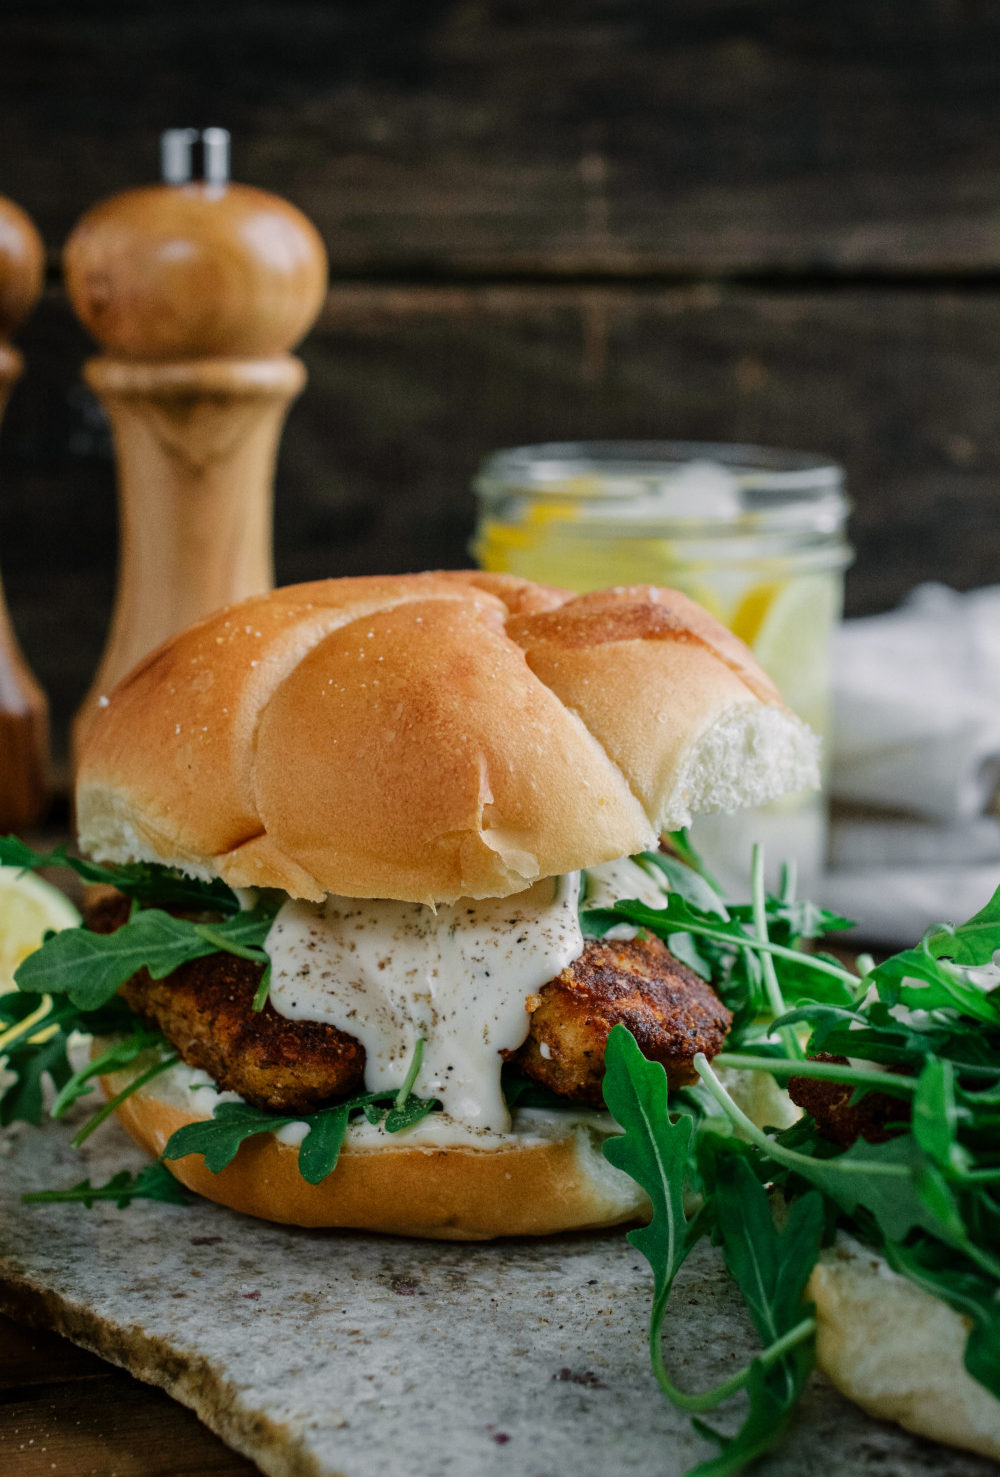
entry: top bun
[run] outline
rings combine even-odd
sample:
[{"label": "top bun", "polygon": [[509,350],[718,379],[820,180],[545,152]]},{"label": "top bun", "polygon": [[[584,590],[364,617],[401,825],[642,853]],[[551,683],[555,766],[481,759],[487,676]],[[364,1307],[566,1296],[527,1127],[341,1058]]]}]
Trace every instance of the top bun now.
[{"label": "top bun", "polygon": [[660,832],[687,825],[694,811],[731,810],[818,783],[818,740],[786,707],[745,646],[694,602],[673,591],[639,585],[579,596],[505,576],[473,571],[319,581],[285,588],[224,609],[162,645],[86,714],[75,798],[80,844],[98,860],[157,861],[237,886],[277,887],[309,900],[332,894],[437,903],[520,892],[542,876],[561,874],[655,846]]}]

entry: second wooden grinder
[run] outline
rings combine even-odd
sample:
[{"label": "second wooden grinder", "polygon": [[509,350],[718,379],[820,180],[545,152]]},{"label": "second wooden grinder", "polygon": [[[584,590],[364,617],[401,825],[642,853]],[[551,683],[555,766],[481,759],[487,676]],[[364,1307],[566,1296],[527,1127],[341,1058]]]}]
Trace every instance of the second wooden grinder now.
[{"label": "second wooden grinder", "polygon": [[118,586],[109,636],[93,685],[75,718],[74,749],[100,699],[136,662],[173,633],[226,603],[264,591],[273,585],[272,532],[273,473],[280,435],[289,404],[305,384],[305,366],[288,351],[304,336],[320,310],[327,283],[326,253],[316,229],[301,212],[278,196],[229,181],[229,134],[223,129],[182,129],[162,135],[162,184],[120,193],[93,207],[77,224],[65,247],[64,268],[68,293],[79,319],[106,352],[85,365],[85,377],[110,416],[117,460],[120,515]]}]

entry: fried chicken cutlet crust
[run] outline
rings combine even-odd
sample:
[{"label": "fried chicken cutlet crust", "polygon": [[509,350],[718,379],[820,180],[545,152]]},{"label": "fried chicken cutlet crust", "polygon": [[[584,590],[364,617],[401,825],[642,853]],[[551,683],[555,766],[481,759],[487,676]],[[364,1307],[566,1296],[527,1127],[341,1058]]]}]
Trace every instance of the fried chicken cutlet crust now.
[{"label": "fried chicken cutlet crust", "polygon": [[129,1006],[142,1017],[155,1023],[188,1064],[206,1071],[222,1089],[235,1092],[255,1106],[283,1112],[309,1113],[333,1101],[363,1092],[365,1052],[360,1042],[325,1023],[286,1021],[268,1002],[257,1012],[251,1006],[263,970],[233,955],[219,954],[187,963],[163,980],[151,980],[144,970],[126,983],[122,992]]},{"label": "fried chicken cutlet crust", "polygon": [[[848,1148],[860,1138],[872,1144],[885,1143],[898,1134],[911,1115],[911,1106],[906,1100],[878,1090],[866,1092],[858,1102],[852,1102],[856,1090],[851,1084],[794,1076],[788,1079],[787,1090],[792,1101],[813,1117],[822,1136],[843,1148]],[[817,1052],[809,1060],[848,1067],[847,1057]]]},{"label": "fried chicken cutlet crust", "polygon": [[[629,1027],[646,1057],[664,1064],[672,1088],[697,1080],[691,1063],[698,1050],[712,1058],[723,1045],[732,1017],[708,985],[672,955],[660,939],[649,938],[618,942],[588,940],[580,957],[528,1000],[534,1005],[528,1039],[517,1052],[504,1054],[528,1076],[571,1102],[603,1108],[604,1053],[608,1034],[618,1021]],[[268,1003],[258,1012],[251,1005],[263,971],[251,961],[220,953],[187,963],[161,980],[152,980],[144,969],[127,981],[121,992],[134,1012],[157,1026],[189,1065],[205,1070],[223,1089],[236,1092],[253,1105],[278,1111],[306,1113],[364,1089],[365,1051],[356,1039],[325,1023],[287,1020]],[[115,895],[88,910],[88,928],[110,933],[128,918],[128,901]]]},{"label": "fried chicken cutlet crust", "polygon": [[621,1022],[631,1031],[644,1055],[664,1065],[671,1088],[697,1081],[692,1060],[699,1051],[711,1058],[721,1049],[733,1018],[708,984],[674,957],[658,938],[623,941],[588,941],[581,956],[539,991],[539,1003],[533,1013],[529,1038],[514,1058],[520,1070],[552,1091],[577,1103],[603,1107],[602,1087],[606,1041],[613,1026]]},{"label": "fried chicken cutlet crust", "polygon": [[[288,1022],[268,1003],[257,1012],[251,1006],[263,972],[260,966],[230,954],[219,953],[187,963],[161,980],[153,980],[144,969],[127,981],[121,992],[131,1009],[161,1030],[188,1065],[205,1070],[222,1089],[238,1093],[254,1106],[286,1112],[310,1113],[325,1104],[363,1091],[365,1050],[355,1039],[322,1022]],[[88,912],[87,924],[93,931],[111,933],[128,918],[128,901],[116,896],[103,899]]]}]

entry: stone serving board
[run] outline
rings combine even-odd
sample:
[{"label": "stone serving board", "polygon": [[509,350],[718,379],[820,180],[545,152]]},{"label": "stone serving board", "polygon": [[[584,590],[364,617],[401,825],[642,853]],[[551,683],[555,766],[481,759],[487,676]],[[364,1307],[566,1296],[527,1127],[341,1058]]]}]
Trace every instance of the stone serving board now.
[{"label": "stone serving board", "polygon": [[[99,1184],[121,1167],[138,1168],[143,1159],[114,1123],[108,1123],[79,1154],[69,1144],[71,1125],[17,1126],[0,1134],[0,1310],[61,1333],[189,1405],[208,1426],[273,1477],[359,1477],[398,1472],[418,1477],[473,1473],[486,1477],[676,1477],[713,1451],[657,1391],[644,1342],[652,1284],[646,1265],[620,1233],[472,1245],[293,1230],[261,1223],[204,1203],[187,1208],[138,1201],[129,1208],[21,1205],[23,1190],[71,1186],[86,1175]],[[982,1477],[994,1466],[870,1420],[814,1376],[795,1429],[780,1450],[757,1470],[794,1477],[822,1462],[830,1472],[897,1477],[929,1472]],[[753,1353],[755,1342],[716,1253],[706,1246],[692,1258],[676,1288],[668,1331],[669,1365],[686,1389],[712,1386]],[[732,1429],[739,1420],[738,1401],[717,1423]]]}]

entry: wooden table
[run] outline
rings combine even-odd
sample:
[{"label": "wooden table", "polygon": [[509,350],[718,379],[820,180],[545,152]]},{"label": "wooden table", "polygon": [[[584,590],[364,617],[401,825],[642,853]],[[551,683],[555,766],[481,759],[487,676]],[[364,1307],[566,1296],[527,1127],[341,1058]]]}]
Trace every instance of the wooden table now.
[{"label": "wooden table", "polygon": [[157,1389],[143,1384],[57,1335],[26,1328],[0,1315],[0,1472],[17,1472],[20,1477],[171,1477],[218,1474],[222,1477],[244,1477],[259,1471],[253,1463],[231,1451],[188,1410]]}]

